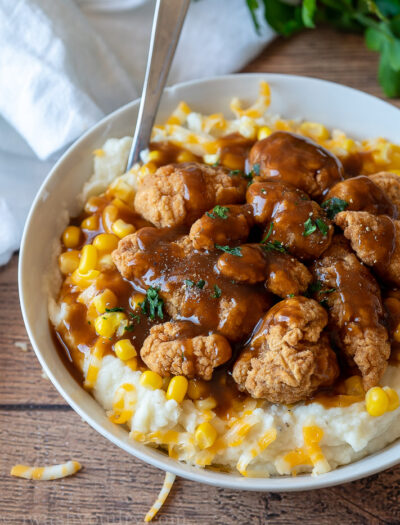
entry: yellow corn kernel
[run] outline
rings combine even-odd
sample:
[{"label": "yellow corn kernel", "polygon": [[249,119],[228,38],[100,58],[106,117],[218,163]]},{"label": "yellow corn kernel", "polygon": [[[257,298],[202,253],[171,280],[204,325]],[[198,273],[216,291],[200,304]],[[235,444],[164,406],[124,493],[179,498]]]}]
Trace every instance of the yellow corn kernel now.
[{"label": "yellow corn kernel", "polygon": [[259,129],[257,135],[257,140],[262,140],[266,138],[270,135],[271,135],[272,131],[269,127],[265,126],[264,126],[260,128]]},{"label": "yellow corn kernel", "polygon": [[400,402],[399,397],[396,391],[393,389],[389,387],[384,387],[383,389],[387,395],[388,399],[388,407],[387,411],[391,411],[395,410],[400,406]]},{"label": "yellow corn kernel", "polygon": [[210,410],[214,409],[217,405],[217,401],[211,396],[207,397],[207,398],[199,400],[196,401],[196,407],[201,410]]},{"label": "yellow corn kernel", "polygon": [[121,339],[115,343],[114,348],[117,357],[123,361],[127,361],[131,359],[136,356],[137,356],[137,353],[135,348],[129,339]]},{"label": "yellow corn kernel", "polygon": [[85,273],[80,273],[79,268],[72,273],[71,278],[72,283],[81,288],[86,288],[90,286],[100,275],[100,271],[96,270],[90,270]]},{"label": "yellow corn kernel", "polygon": [[62,240],[64,244],[67,248],[74,248],[78,246],[80,241],[81,231],[79,227],[75,226],[68,226],[64,231],[62,235]]},{"label": "yellow corn kernel", "polygon": [[126,223],[126,222],[121,219],[119,219],[114,222],[112,226],[112,230],[118,237],[122,239],[124,237],[135,232],[136,231],[135,227],[131,224]]},{"label": "yellow corn kernel", "polygon": [[327,140],[329,137],[329,132],[327,128],[320,123],[310,122],[304,122],[299,126],[299,131],[304,134],[315,140]]},{"label": "yellow corn kernel", "polygon": [[148,162],[141,167],[139,171],[142,176],[146,176],[146,175],[155,173],[155,172],[157,169],[157,165],[153,162],[149,161],[151,162]]},{"label": "yellow corn kernel", "polygon": [[366,408],[368,413],[372,416],[377,417],[383,415],[388,410],[389,404],[389,399],[387,393],[380,387],[373,387],[368,390],[366,396]]},{"label": "yellow corn kernel", "polygon": [[190,380],[188,384],[188,396],[193,400],[197,400],[208,395],[208,387],[206,383],[204,381],[200,380]]},{"label": "yellow corn kernel", "polygon": [[222,160],[222,164],[226,167],[232,170],[241,169],[243,169],[243,158],[237,155],[232,154],[230,153],[226,153],[225,155],[224,153]]},{"label": "yellow corn kernel", "polygon": [[203,450],[208,448],[213,445],[217,437],[217,431],[210,422],[200,423],[195,432],[195,441],[199,448]]},{"label": "yellow corn kernel", "polygon": [[93,245],[99,252],[108,253],[112,252],[113,250],[117,248],[119,240],[114,234],[103,233],[96,236],[93,241]]},{"label": "yellow corn kernel", "polygon": [[138,361],[136,357],[133,357],[125,362],[125,363],[132,371],[136,371],[138,368]]},{"label": "yellow corn kernel", "polygon": [[345,380],[345,392],[347,395],[356,396],[364,396],[364,390],[361,377],[356,375],[350,377]]},{"label": "yellow corn kernel", "polygon": [[86,245],[82,248],[80,261],[78,269],[81,274],[85,274],[92,270],[96,268],[98,257],[97,250],[94,246],[89,244],[90,245]]},{"label": "yellow corn kernel", "polygon": [[107,312],[100,315],[95,319],[94,326],[97,334],[103,337],[108,338],[112,337],[118,329],[122,323],[126,321],[126,315],[121,312]]},{"label": "yellow corn kernel", "polygon": [[102,213],[102,220],[103,226],[106,232],[109,233],[113,233],[112,228],[113,223],[117,220],[119,211],[117,206],[110,204],[105,207]]},{"label": "yellow corn kernel", "polygon": [[154,151],[150,151],[148,155],[148,161],[161,162],[163,158],[163,154],[161,151],[157,150],[152,150]]},{"label": "yellow corn kernel", "polygon": [[61,253],[58,260],[59,264],[60,271],[65,275],[69,274],[73,272],[78,268],[79,264],[79,255],[80,257],[79,251],[75,250]]},{"label": "yellow corn kernel", "polygon": [[136,293],[132,295],[129,300],[129,304],[132,310],[135,310],[140,309],[141,304],[142,304],[145,299],[145,295],[140,293]]},{"label": "yellow corn kernel", "polygon": [[91,196],[87,201],[84,206],[84,211],[88,214],[93,214],[98,211],[99,208],[103,205],[103,201],[102,197],[95,196]]},{"label": "yellow corn kernel", "polygon": [[163,382],[162,377],[157,373],[153,371],[149,370],[148,370],[144,372],[143,372],[140,378],[140,384],[144,387],[154,390],[159,389],[161,389]]},{"label": "yellow corn kernel", "polygon": [[81,224],[82,229],[85,229],[90,231],[94,231],[98,229],[99,225],[99,221],[98,216],[94,215],[91,215],[83,220]]},{"label": "yellow corn kernel", "polygon": [[102,157],[105,156],[105,151],[102,149],[97,149],[93,150],[93,155],[98,157]]},{"label": "yellow corn kernel", "polygon": [[188,151],[181,151],[177,157],[177,162],[182,163],[188,162],[192,162],[196,161],[196,156],[190,152]]},{"label": "yellow corn kernel", "polygon": [[400,342],[400,324],[398,324],[395,331],[393,335],[393,337],[396,342]]},{"label": "yellow corn kernel", "polygon": [[117,303],[117,298],[115,294],[110,289],[106,289],[101,293],[93,298],[92,303],[95,307],[99,315],[105,313],[106,309],[111,309],[116,307]]},{"label": "yellow corn kernel", "polygon": [[167,399],[174,399],[178,403],[182,402],[187,392],[188,388],[188,380],[183,376],[175,376],[170,380],[167,391],[166,395]]},{"label": "yellow corn kernel", "polygon": [[112,183],[109,188],[109,192],[116,197],[120,199],[126,203],[132,203],[135,194],[134,190],[125,180],[118,179]]}]

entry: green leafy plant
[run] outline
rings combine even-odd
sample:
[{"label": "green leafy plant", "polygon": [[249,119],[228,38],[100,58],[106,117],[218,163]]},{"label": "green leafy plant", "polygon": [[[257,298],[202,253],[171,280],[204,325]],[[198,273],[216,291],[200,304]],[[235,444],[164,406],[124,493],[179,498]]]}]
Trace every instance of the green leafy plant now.
[{"label": "green leafy plant", "polygon": [[283,0],[245,0],[250,11],[256,30],[260,31],[259,17],[262,10],[266,21],[276,32],[286,37],[290,36],[306,28],[313,28],[319,24],[329,24],[340,30],[362,33],[364,34],[367,47],[371,50],[380,53],[378,73],[378,79],[387,97],[395,97],[400,96],[400,0],[303,0],[294,4]]}]

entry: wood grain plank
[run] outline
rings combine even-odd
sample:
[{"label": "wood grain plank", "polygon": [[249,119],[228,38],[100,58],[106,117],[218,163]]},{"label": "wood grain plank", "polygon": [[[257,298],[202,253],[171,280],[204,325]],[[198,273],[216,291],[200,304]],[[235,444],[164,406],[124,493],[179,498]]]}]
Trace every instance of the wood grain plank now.
[{"label": "wood grain plank", "polygon": [[[0,349],[0,405],[9,404],[66,404],[48,379],[43,377],[41,367],[29,342],[22,318],[19,302],[17,282],[18,259],[15,255],[7,266],[0,268],[0,332],[1,336]],[[16,342],[26,344],[27,352],[16,346]],[[13,384],[13,388],[8,387]]]}]

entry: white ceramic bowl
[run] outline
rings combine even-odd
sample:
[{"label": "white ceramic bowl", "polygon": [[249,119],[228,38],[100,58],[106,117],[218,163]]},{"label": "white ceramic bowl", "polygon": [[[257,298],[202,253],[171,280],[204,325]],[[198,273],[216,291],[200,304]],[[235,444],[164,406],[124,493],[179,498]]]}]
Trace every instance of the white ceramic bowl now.
[{"label": "white ceramic bowl", "polygon": [[[26,327],[33,347],[44,370],[60,393],[79,415],[110,441],[136,457],[155,466],[193,480],[227,488],[268,491],[293,491],[319,488],[351,481],[380,471],[400,462],[400,440],[381,451],[319,477],[306,476],[266,478],[245,478],[239,475],[222,473],[192,467],[171,459],[160,452],[129,439],[127,431],[120,426],[112,424],[107,418],[105,412],[89,394],[77,384],[63,364],[53,344],[49,329],[46,296],[40,284],[49,266],[50,249],[53,241],[61,235],[58,213],[65,205],[71,212],[76,213],[76,196],[92,172],[92,151],[102,146],[107,138],[132,134],[137,115],[138,101],[134,101],[105,118],[75,143],[56,164],[44,182],[33,204],[25,227],[20,255],[19,286],[22,311]],[[339,128],[357,138],[383,136],[400,144],[400,110],[372,96],[337,84],[310,78],[269,74],[243,74],[185,83],[166,89],[157,119],[162,123],[179,101],[184,100],[197,111],[207,113],[222,111],[229,115],[229,102],[233,95],[251,103],[257,96],[259,82],[264,79],[270,84],[272,94],[271,113],[290,118],[302,118],[323,123],[330,128]]]}]

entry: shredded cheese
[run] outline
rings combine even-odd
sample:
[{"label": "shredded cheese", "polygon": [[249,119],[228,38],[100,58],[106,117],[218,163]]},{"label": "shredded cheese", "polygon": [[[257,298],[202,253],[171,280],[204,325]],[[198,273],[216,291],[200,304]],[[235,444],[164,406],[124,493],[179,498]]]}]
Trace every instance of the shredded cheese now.
[{"label": "shredded cheese", "polygon": [[68,461],[68,462],[61,464],[51,466],[39,467],[32,467],[24,465],[16,465],[11,469],[10,474],[13,476],[31,480],[43,480],[45,481],[63,478],[74,474],[81,469],[80,463],[76,461]]},{"label": "shredded cheese", "polygon": [[145,522],[150,522],[155,516],[161,508],[165,502],[170,492],[176,477],[175,475],[169,472],[166,472],[164,482],[160,492],[155,502],[148,512],[145,517]]}]

